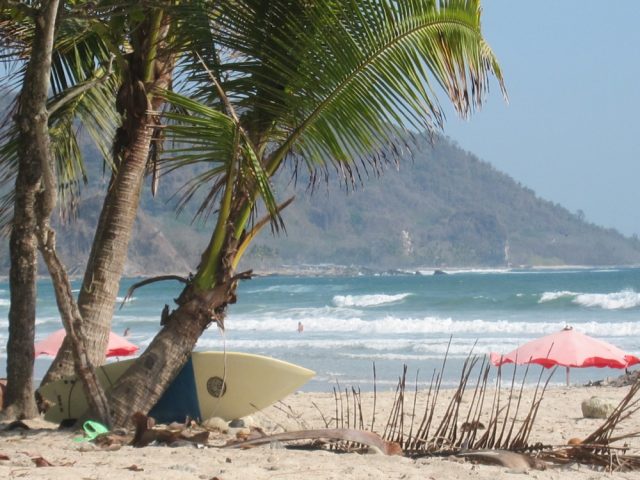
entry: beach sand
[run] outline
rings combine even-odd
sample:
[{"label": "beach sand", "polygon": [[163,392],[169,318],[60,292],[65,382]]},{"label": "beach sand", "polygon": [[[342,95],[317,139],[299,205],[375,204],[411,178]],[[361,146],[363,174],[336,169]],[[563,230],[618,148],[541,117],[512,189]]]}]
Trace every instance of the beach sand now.
[{"label": "beach sand", "polygon": [[[640,479],[640,471],[609,474],[587,466],[574,464],[540,471],[475,464],[458,459],[428,458],[413,459],[379,454],[340,454],[321,450],[307,451],[285,449],[280,443],[244,450],[216,448],[237,435],[237,431],[211,434],[208,447],[202,448],[186,445],[177,447],[153,446],[138,448],[123,446],[116,450],[104,450],[89,442],[74,442],[81,432],[57,431],[55,425],[37,419],[26,422],[32,430],[0,431],[0,478],[93,479],[217,479],[221,480],[242,479],[398,479],[411,480],[472,478],[476,479],[521,478],[525,475],[539,479],[578,479],[615,478]],[[584,438],[604,421],[583,418],[580,402],[594,395],[619,400],[629,391],[629,387],[553,387],[546,392],[534,427],[529,439],[529,444],[540,442],[553,445],[564,444],[573,437]],[[325,424],[319,409],[328,420],[336,417],[336,405],[333,393],[295,393],[276,405],[255,414],[246,422],[258,425],[268,433],[314,428],[324,428]],[[393,392],[377,392],[375,430],[382,433],[393,402]],[[640,432],[640,411],[621,424],[618,432]],[[361,393],[365,423],[371,423],[373,393]],[[443,391],[436,412],[436,420],[446,407],[453,391]],[[406,424],[410,421],[414,393],[408,391],[405,412]],[[640,439],[627,440],[631,455],[640,452]],[[523,408],[529,406],[534,391],[527,389],[523,398]],[[37,467],[35,459],[41,457],[52,466]],[[343,416],[346,415],[346,402],[342,402]],[[418,404],[424,404],[423,398],[419,396]],[[465,397],[462,409],[470,400]],[[353,419],[353,408],[348,412]]]}]

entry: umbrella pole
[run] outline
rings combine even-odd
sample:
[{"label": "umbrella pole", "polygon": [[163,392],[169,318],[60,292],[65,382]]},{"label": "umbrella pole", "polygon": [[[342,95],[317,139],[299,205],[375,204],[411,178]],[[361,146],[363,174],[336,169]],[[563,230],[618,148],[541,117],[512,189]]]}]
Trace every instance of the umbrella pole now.
[{"label": "umbrella pole", "polygon": [[570,368],[568,367],[566,367],[566,386],[569,387],[570,385]]}]

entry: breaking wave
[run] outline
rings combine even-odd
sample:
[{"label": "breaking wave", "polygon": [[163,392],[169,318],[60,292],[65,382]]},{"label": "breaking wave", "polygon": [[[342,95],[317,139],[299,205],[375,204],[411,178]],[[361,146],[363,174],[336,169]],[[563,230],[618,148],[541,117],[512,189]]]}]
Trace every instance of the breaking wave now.
[{"label": "breaking wave", "polygon": [[360,295],[337,295],[333,297],[333,305],[340,307],[368,307],[400,302],[412,294],[409,293],[404,293],[393,295],[382,294]]},{"label": "breaking wave", "polygon": [[575,292],[567,291],[555,291],[551,292],[544,292],[540,298],[539,303],[549,302],[563,298],[574,297],[579,294]]},{"label": "breaking wave", "polygon": [[565,298],[571,298],[572,303],[585,307],[594,308],[599,308],[609,310],[629,309],[633,308],[640,307],[640,293],[630,289],[626,289],[618,292],[606,293],[581,293],[569,291],[560,291],[546,292],[542,294],[539,303],[549,302]]}]

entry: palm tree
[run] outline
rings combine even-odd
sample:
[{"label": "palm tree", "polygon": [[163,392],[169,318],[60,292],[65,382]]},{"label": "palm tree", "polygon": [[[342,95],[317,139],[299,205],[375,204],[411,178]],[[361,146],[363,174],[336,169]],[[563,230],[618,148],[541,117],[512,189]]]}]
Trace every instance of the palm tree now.
[{"label": "palm tree", "polygon": [[[480,30],[480,6],[478,0],[423,1],[361,0],[357,2],[288,0],[284,1],[245,0],[221,4],[209,14],[213,25],[211,46],[195,57],[184,96],[165,92],[164,98],[187,113],[166,115],[174,123],[165,130],[178,147],[169,152],[169,169],[188,163],[204,162],[211,167],[187,186],[186,199],[191,198],[200,187],[210,187],[200,211],[217,210],[217,220],[195,276],[184,280],[186,285],[173,312],[166,306],[161,319],[162,328],[146,350],[109,393],[116,426],[129,423],[132,412],[149,410],[185,363],[201,333],[213,323],[223,329],[227,306],[236,301],[237,282],[250,277],[252,272],[236,272],[238,262],[259,229],[269,222],[276,231],[283,226],[280,213],[287,203],[278,204],[269,181],[286,163],[307,167],[315,179],[333,167],[349,182],[357,181],[361,171],[389,159],[394,162],[408,130],[441,128],[444,116],[435,91],[442,90],[463,117],[481,104],[492,73],[503,87],[500,69]],[[258,211],[266,211],[266,217],[258,219]]]},{"label": "palm tree", "polygon": [[33,37],[33,53],[28,63],[23,86],[18,103],[19,107],[16,117],[16,124],[21,133],[21,140],[16,149],[19,160],[16,182],[14,215],[10,241],[11,263],[10,278],[11,296],[9,341],[7,368],[8,386],[6,399],[8,415],[33,417],[37,412],[32,392],[33,341],[34,337],[36,292],[35,286],[37,249],[38,203],[42,178],[42,165],[50,162],[50,155],[46,105],[55,23],[58,7],[58,1],[44,2],[39,8],[28,11],[40,20]]},{"label": "palm tree", "polygon": [[[147,3],[142,10],[137,2],[129,5],[106,1],[97,4],[73,3],[60,9],[59,27],[53,54],[52,81],[53,96],[49,101],[49,131],[61,183],[60,191],[73,197],[77,194],[78,180],[84,173],[76,132],[78,119],[90,133],[109,164],[114,168],[77,308],[69,289],[64,302],[78,321],[85,325],[83,338],[88,367],[103,362],[113,306],[126,254],[126,250],[137,208],[143,178],[151,153],[159,151],[160,140],[156,138],[156,148],[151,148],[151,138],[157,134],[157,116],[148,113],[161,107],[163,100],[150,92],[170,87],[176,48],[182,26],[192,29],[201,23],[195,15],[205,2],[192,2],[180,9],[179,22],[171,21],[171,14],[178,12],[171,1]],[[3,10],[0,19],[0,35],[4,41],[3,59],[19,60],[28,56],[36,22],[14,5],[12,9]],[[6,172],[2,182],[8,183],[18,172],[18,148],[23,134],[16,128],[8,128],[3,133],[3,144],[0,152],[2,169]],[[45,381],[72,372],[76,356],[71,347],[73,332],[68,337]],[[123,119],[113,146],[113,159],[106,139],[113,138],[115,110],[107,99],[117,93],[113,86],[119,84],[117,107]],[[24,345],[33,344],[33,322],[24,322],[30,325],[30,340],[10,347],[12,360],[31,355]],[[54,278],[54,286],[63,288],[66,281],[63,266],[59,264]],[[171,24],[174,28],[171,49],[167,40]],[[2,213],[8,215],[10,202],[4,201]],[[30,387],[24,398],[34,396]],[[22,304],[17,300],[12,303],[16,309]],[[26,302],[32,311],[36,302]],[[30,289],[35,297],[35,282]],[[117,74],[113,73],[114,60]],[[107,61],[110,68],[105,72]]]},{"label": "palm tree", "polygon": [[[140,6],[137,2],[123,3],[104,0],[100,2],[78,2],[62,10],[58,37],[55,45],[52,76],[53,98],[49,100],[50,126],[61,184],[76,187],[69,190],[60,188],[73,201],[84,172],[75,128],[79,124],[87,129],[113,171],[110,181],[78,300],[79,309],[85,325],[87,352],[92,364],[102,363],[110,329],[112,310],[126,258],[127,247],[136,215],[143,177],[149,171],[155,172],[154,164],[161,149],[162,137],[158,128],[159,117],[148,112],[160,110],[164,101],[152,92],[170,88],[176,58],[187,41],[193,49],[192,33],[209,28],[202,10],[208,1],[177,2],[169,0],[159,0]],[[6,58],[23,58],[33,32],[33,23],[29,17],[23,18],[17,8],[4,10],[0,21],[0,34],[10,51]],[[15,178],[17,162],[16,151],[18,133],[15,128],[4,131],[0,166],[6,173],[2,181],[7,183]],[[69,343],[67,339],[44,379],[45,383],[71,373],[74,365]],[[6,218],[11,211],[13,198],[9,195],[0,211]],[[109,75],[97,74],[109,62]]]},{"label": "palm tree", "polygon": [[[17,103],[16,123],[4,131],[2,148],[3,168],[10,173],[15,172],[15,199],[11,232],[11,284],[10,335],[8,346],[8,396],[9,406],[5,415],[9,417],[30,417],[36,414],[32,383],[34,353],[36,246],[40,251],[54,280],[56,299],[69,337],[73,339],[73,360],[91,404],[100,419],[110,423],[105,396],[86,357],[77,307],[72,297],[70,283],[56,253],[54,230],[50,226],[50,216],[58,201],[58,173],[54,162],[62,156],[68,157],[64,161],[77,159],[77,145],[75,135],[63,135],[52,142],[52,137],[69,126],[69,112],[85,103],[79,98],[90,85],[102,84],[110,77],[106,73],[99,80],[91,81],[65,92],[64,97],[48,102],[56,33],[60,13],[65,11],[63,3],[53,0],[32,4],[21,4],[12,11],[2,9],[1,32],[2,37],[11,36],[12,40],[3,51],[4,58],[13,59],[23,57],[29,58],[24,65],[21,91]],[[66,64],[67,69],[59,79],[66,80],[83,72],[76,60]],[[74,165],[71,160],[63,171],[72,181]],[[20,21],[26,18],[33,28],[29,29]],[[100,96],[100,89],[95,89],[93,96],[94,100]],[[96,65],[91,63],[88,68],[95,71]],[[57,92],[59,85],[54,83],[53,90]],[[91,115],[94,120],[101,115]]]},{"label": "palm tree", "polygon": [[[136,216],[142,184],[150,159],[152,140],[157,134],[158,117],[148,112],[161,109],[163,100],[151,92],[156,89],[168,89],[171,85],[175,56],[169,47],[167,38],[169,34],[171,22],[169,14],[160,6],[149,6],[142,10],[135,2],[108,10],[110,21],[118,20],[127,25],[126,34],[114,43],[124,47],[124,55],[117,49],[121,78],[121,82],[117,94],[116,105],[121,117],[121,123],[115,135],[111,159],[113,170],[108,187],[78,299],[78,305],[83,321],[88,354],[93,365],[103,363],[111,325],[112,312],[125,262],[128,245]],[[55,380],[73,372],[73,362],[69,338],[63,344],[42,383]]]}]

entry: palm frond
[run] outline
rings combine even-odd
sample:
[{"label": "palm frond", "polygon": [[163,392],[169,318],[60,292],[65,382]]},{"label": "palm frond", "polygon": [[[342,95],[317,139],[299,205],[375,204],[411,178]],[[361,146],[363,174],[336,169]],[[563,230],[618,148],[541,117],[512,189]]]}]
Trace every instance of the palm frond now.
[{"label": "palm frond", "polygon": [[[48,100],[50,134],[53,154],[59,180],[60,208],[64,217],[75,208],[82,183],[86,181],[86,171],[80,146],[83,137],[89,135],[107,163],[111,161],[110,146],[118,120],[112,99],[119,81],[118,77],[109,67],[113,54],[107,42],[96,31],[96,19],[80,20],[71,18],[61,22],[57,36],[52,64],[51,87],[52,95]],[[6,125],[1,134],[0,167],[4,174],[0,183],[0,192],[4,192],[0,210],[0,226],[4,229],[11,219],[12,211],[9,199],[17,170],[17,150],[18,132],[14,125]],[[23,71],[11,78],[15,85],[20,85]],[[25,19],[25,31],[30,27]]]},{"label": "palm frond", "polygon": [[226,182],[225,176],[234,160],[234,154],[236,150],[235,134],[236,130],[233,119],[217,110],[184,96],[166,90],[162,95],[176,110],[166,112],[164,118],[169,121],[165,128],[165,135],[170,146],[166,147],[160,167],[164,175],[187,165],[202,165],[205,170],[189,180],[183,188],[178,205],[179,211],[203,189],[209,188],[195,216],[208,216]]},{"label": "palm frond", "polygon": [[[466,116],[481,105],[493,74],[504,93],[502,74],[493,53],[480,32],[480,0],[443,0],[438,2],[419,0],[364,0],[353,2],[287,0],[277,1],[241,0],[236,2],[222,2],[210,15],[218,51],[217,58],[210,58],[209,68],[216,68],[224,90],[238,112],[242,112],[242,123],[261,152],[275,145],[265,163],[268,174],[272,175],[286,156],[300,159],[313,170],[327,171],[327,163],[346,176],[359,177],[358,164],[377,166],[378,161],[396,158],[389,145],[401,142],[408,132],[441,129],[445,120],[439,98],[448,97],[460,115]],[[205,72],[192,65],[191,92],[211,103],[214,94]]]},{"label": "palm frond", "polygon": [[480,29],[480,10],[478,1],[444,1],[439,3],[410,0],[399,2],[366,0],[361,2],[348,2],[337,9],[316,9],[309,12],[311,23],[322,25],[317,32],[322,35],[303,43],[313,47],[301,63],[291,88],[294,93],[288,99],[288,107],[292,113],[287,138],[271,156],[269,169],[273,170],[294,148],[314,165],[328,161],[347,163],[387,149],[388,143],[408,129],[427,130],[443,127],[444,115],[437,96],[436,85],[447,95],[460,115],[465,116],[481,105],[489,86],[489,75],[493,72],[503,90],[502,76],[493,53],[482,37]]}]

